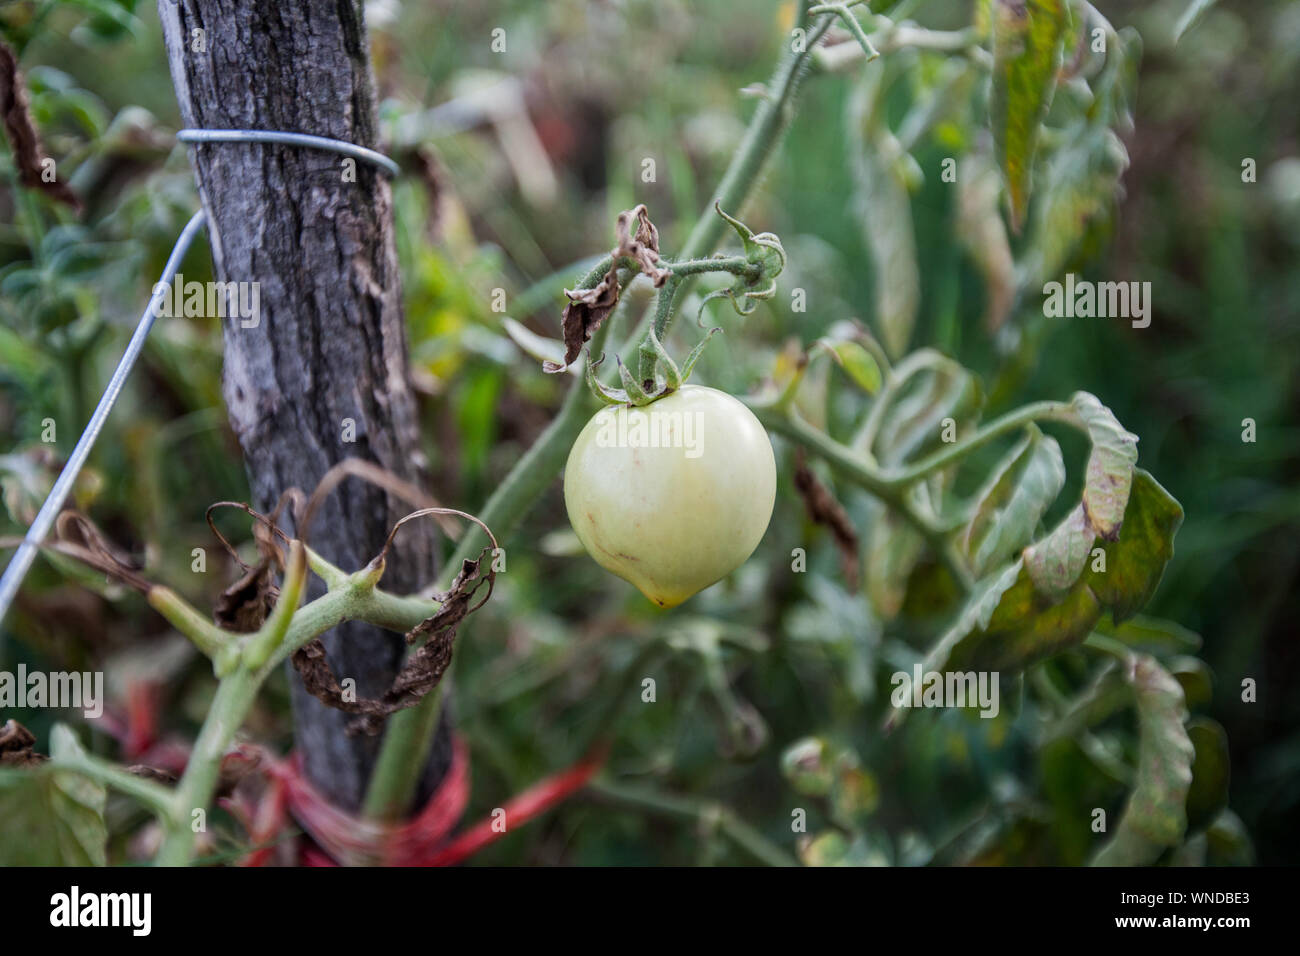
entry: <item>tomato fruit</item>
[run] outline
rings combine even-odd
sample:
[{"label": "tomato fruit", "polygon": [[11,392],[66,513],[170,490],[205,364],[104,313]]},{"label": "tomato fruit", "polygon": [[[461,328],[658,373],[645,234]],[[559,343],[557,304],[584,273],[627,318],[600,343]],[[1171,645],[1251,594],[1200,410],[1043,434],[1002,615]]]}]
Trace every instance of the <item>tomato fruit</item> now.
[{"label": "tomato fruit", "polygon": [[752,554],[766,531],[774,506],[776,483],[775,457],[765,429],[745,405],[727,393],[703,386],[685,385],[665,397],[641,407],[624,405],[603,408],[585,426],[569,454],[564,480],[565,500],[570,522],[588,553],[604,568],[632,583],[661,608],[673,607],[732,572]]}]

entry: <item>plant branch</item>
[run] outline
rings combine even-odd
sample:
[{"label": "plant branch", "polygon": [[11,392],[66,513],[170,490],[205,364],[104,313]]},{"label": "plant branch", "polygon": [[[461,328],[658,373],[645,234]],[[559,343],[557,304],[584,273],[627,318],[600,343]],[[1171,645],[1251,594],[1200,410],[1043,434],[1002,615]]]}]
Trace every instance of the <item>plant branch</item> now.
[{"label": "plant branch", "polygon": [[956,442],[905,468],[888,472],[882,477],[888,486],[897,487],[910,485],[964,458],[972,452],[1003,435],[1017,430],[1037,421],[1047,420],[1077,424],[1070,402],[1045,401],[1027,405],[1006,414],[982,427],[966,439]]},{"label": "plant branch", "polygon": [[760,862],[770,866],[783,867],[797,866],[798,862],[785,850],[745,822],[729,807],[717,802],[659,793],[644,787],[599,778],[588,782],[587,789],[595,795],[611,802],[665,816],[695,821],[702,826],[712,824],[738,846]]},{"label": "plant branch", "polygon": [[51,760],[50,765],[54,770],[67,770],[80,774],[136,799],[149,808],[161,819],[167,820],[172,811],[172,794],[167,788],[152,780],[138,776],[120,767],[87,753],[81,753],[74,757],[66,757]]}]

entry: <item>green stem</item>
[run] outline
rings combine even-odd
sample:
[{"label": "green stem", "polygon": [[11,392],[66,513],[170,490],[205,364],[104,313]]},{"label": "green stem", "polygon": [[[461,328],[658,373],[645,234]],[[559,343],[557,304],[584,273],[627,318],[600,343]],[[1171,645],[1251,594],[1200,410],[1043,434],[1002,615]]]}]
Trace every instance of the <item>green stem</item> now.
[{"label": "green stem", "polygon": [[721,832],[761,863],[777,867],[792,867],[798,865],[797,861],[785,850],[738,817],[735,812],[723,804],[680,796],[663,794],[641,787],[598,778],[586,785],[589,791],[609,801],[658,814],[702,823],[715,822]]},{"label": "green stem", "polygon": [[205,817],[219,776],[221,759],[252,704],[261,681],[253,672],[239,668],[220,682],[206,719],[192,750],[186,770],[174,795],[164,828],[164,838],[156,860],[157,865],[182,866],[187,864],[192,856],[196,837],[195,811],[202,810]]},{"label": "green stem", "polygon": [[52,767],[73,771],[134,798],[148,807],[161,819],[166,820],[172,812],[172,795],[168,789],[152,780],[137,776],[115,765],[89,754],[83,754],[72,760],[63,759],[52,762]]},{"label": "green stem", "polygon": [[887,473],[884,477],[886,484],[895,487],[910,485],[964,458],[972,452],[1003,435],[1040,420],[1052,420],[1075,424],[1076,420],[1069,402],[1045,401],[1027,405],[1006,414],[979,429],[975,434],[960,442],[956,442],[905,468]]},{"label": "green stem", "polygon": [[[406,759],[406,746],[425,739],[432,739],[442,707],[446,690],[453,680],[454,662],[448,668],[437,688],[418,705],[393,716],[374,770],[363,807],[363,815],[372,820],[401,820],[413,802],[420,777],[408,772],[401,762]],[[417,769],[423,770],[423,761],[417,760]]]},{"label": "green stem", "polygon": [[[559,412],[490,497],[478,516],[503,543],[560,471],[572,445],[594,408],[594,402],[583,381],[574,381]],[[390,720],[363,806],[366,816],[381,819],[399,819],[409,807],[433,736],[441,705],[439,696],[430,694],[416,706],[394,715]],[[485,534],[475,525],[467,529],[439,579],[439,588],[446,588],[465,560],[473,560],[489,543]],[[454,661],[441,681],[445,686],[452,678]]]},{"label": "green stem", "polygon": [[[193,854],[195,835],[192,825],[195,810],[208,808],[214,792],[224,754],[247,715],[263,682],[296,650],[346,619],[355,619],[400,632],[408,631],[433,613],[437,605],[425,599],[392,595],[375,588],[375,570],[363,569],[349,576],[334,568],[331,577],[343,583],[294,612],[286,627],[277,619],[244,646],[255,647],[267,633],[277,632],[282,636],[265,661],[254,667],[248,666],[247,655],[220,683],[177,789],[169,797],[164,824],[164,839],[156,861],[161,865],[184,865]],[[296,604],[297,598],[287,586],[281,603],[288,608]],[[188,624],[192,615],[177,615],[177,619]],[[174,606],[184,604],[176,596]],[[228,640],[238,635],[225,635]]]},{"label": "green stem", "polygon": [[801,419],[791,410],[780,411],[760,405],[751,405],[751,409],[768,430],[795,440],[824,459],[837,471],[872,494],[901,516],[919,532],[963,589],[969,593],[974,583],[971,573],[959,556],[948,535],[942,527],[916,509],[908,498],[906,486],[896,483],[861,456]]}]

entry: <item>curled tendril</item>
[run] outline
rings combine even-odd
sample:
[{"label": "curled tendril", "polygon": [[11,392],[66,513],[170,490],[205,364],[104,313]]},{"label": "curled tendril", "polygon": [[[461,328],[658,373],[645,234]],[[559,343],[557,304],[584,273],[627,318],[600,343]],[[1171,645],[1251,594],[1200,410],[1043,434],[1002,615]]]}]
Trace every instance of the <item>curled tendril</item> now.
[{"label": "curled tendril", "polygon": [[715,210],[735,231],[741,240],[751,271],[730,287],[713,292],[703,298],[697,317],[697,325],[704,329],[703,313],[708,302],[720,298],[728,298],[737,314],[747,316],[754,312],[759,301],[773,299],[777,290],[776,277],[783,273],[787,260],[782,244],[775,234],[768,232],[756,234],[741,221],[729,215],[715,202]]}]

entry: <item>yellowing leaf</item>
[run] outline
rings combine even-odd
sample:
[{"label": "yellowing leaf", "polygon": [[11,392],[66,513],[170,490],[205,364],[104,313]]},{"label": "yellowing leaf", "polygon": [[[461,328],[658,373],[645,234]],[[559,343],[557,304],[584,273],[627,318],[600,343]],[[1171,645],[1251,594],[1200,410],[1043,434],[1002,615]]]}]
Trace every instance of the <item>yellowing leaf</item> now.
[{"label": "yellowing leaf", "polygon": [[994,0],[992,31],[994,60],[990,109],[990,122],[1001,168],[1007,185],[1013,231],[1019,232],[1028,206],[1031,184],[1031,173],[1041,125],[1051,104],[1061,59],[1068,14],[1064,0]]}]

